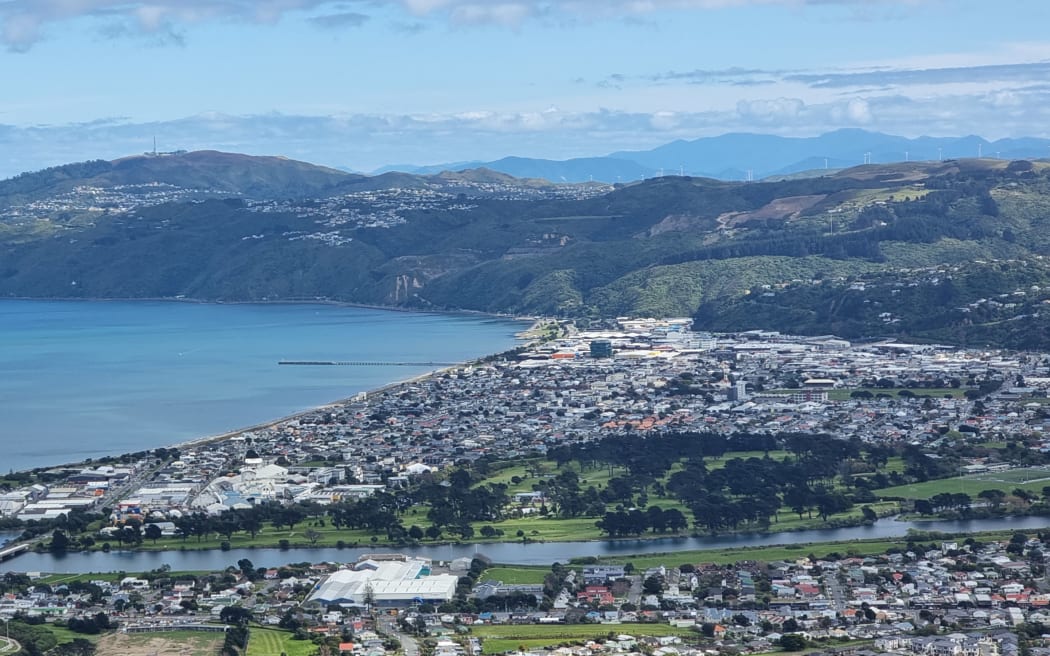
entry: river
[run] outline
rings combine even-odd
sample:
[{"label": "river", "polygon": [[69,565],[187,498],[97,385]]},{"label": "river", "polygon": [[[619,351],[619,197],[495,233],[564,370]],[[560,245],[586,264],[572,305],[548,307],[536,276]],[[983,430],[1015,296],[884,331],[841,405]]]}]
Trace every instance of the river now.
[{"label": "river", "polygon": [[[231,550],[146,552],[122,551],[63,554],[33,553],[21,555],[0,564],[0,571],[74,573],[117,571],[138,572],[169,565],[174,571],[215,571],[234,565],[239,559],[248,558],[256,567],[273,567],[293,562],[354,562],[361,554],[392,551],[426,557],[439,561],[481,553],[499,564],[548,565],[554,562],[566,562],[575,557],[647,554],[733,547],[745,547],[902,537],[911,529],[952,533],[1013,530],[1032,531],[1050,527],[1050,517],[1027,517],[949,521],[896,521],[884,519],[869,526],[764,534],[738,534],[709,537],[686,537],[639,540],[442,545],[424,545],[395,549],[387,547],[368,548],[238,549]],[[677,564],[672,556],[668,564]]]}]

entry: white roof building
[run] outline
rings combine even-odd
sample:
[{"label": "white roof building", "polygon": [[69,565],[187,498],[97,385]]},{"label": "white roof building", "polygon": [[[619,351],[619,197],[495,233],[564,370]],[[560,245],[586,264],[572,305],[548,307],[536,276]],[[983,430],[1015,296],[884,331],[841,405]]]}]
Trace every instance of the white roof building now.
[{"label": "white roof building", "polygon": [[439,603],[451,600],[455,593],[459,578],[448,574],[429,575],[429,561],[418,559],[408,559],[404,561],[367,561],[357,570],[341,570],[332,574],[316,587],[305,603],[364,605],[369,595],[377,606],[406,606],[416,603]]}]

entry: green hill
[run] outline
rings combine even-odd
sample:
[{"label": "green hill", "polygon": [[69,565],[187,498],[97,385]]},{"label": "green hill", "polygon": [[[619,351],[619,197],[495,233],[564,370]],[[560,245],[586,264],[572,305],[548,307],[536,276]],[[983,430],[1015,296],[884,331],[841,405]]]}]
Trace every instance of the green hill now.
[{"label": "green hill", "polygon": [[[1050,180],[1045,162],[964,160],[859,167],[818,176],[746,184],[673,176],[625,185],[558,185],[481,170],[427,177],[393,173],[375,177],[357,176],[289,160],[214,153],[186,154],[70,165],[0,182],[0,280],[0,295],[36,297],[188,297],[219,300],[329,299],[417,308],[551,314],[592,318],[622,315],[696,316],[697,327],[718,330],[758,328],[864,337],[884,335],[970,343],[1046,346],[1050,341],[1041,309],[1050,296],[1050,265],[1042,259],[1050,247]],[[157,183],[184,190],[153,193]]]}]

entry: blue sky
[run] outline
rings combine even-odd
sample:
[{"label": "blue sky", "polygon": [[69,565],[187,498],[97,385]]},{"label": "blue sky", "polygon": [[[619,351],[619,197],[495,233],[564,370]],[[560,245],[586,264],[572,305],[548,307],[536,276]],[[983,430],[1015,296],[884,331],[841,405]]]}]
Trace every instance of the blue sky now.
[{"label": "blue sky", "polygon": [[503,0],[0,0],[0,176],[79,159],[115,157],[148,149],[155,134],[162,149],[210,148],[283,155],[362,171],[401,161],[421,164],[518,155],[557,158],[593,155],[736,131],[809,136],[844,126],[908,135],[1050,136],[1050,2],[1039,0]]}]

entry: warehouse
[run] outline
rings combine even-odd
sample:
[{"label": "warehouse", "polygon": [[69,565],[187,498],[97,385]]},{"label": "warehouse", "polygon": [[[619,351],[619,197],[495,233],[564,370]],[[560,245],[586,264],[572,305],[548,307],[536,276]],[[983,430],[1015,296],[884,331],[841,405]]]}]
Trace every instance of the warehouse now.
[{"label": "warehouse", "polygon": [[396,560],[364,560],[351,569],[340,570],[330,575],[315,587],[305,602],[321,605],[365,605],[369,600],[379,607],[402,607],[422,603],[439,604],[453,599],[459,578],[448,574],[430,575],[430,561],[414,558]]}]

